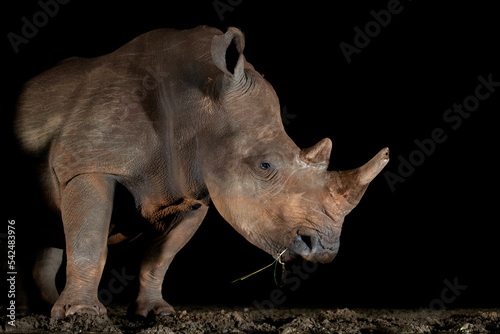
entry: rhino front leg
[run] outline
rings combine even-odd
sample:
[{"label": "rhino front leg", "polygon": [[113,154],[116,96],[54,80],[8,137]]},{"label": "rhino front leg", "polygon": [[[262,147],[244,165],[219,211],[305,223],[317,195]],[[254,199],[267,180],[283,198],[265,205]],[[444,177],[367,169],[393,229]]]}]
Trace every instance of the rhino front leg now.
[{"label": "rhino front leg", "polygon": [[203,205],[197,209],[186,213],[181,213],[177,215],[172,223],[174,228],[157,238],[151,245],[146,253],[146,257],[141,264],[139,280],[139,290],[137,299],[131,309],[132,313],[139,316],[147,317],[151,311],[156,315],[168,315],[174,312],[173,307],[166,302],[162,296],[162,286],[165,274],[170,264],[177,252],[181,250],[192,237],[202,222],[208,210],[208,206]]},{"label": "rhino front leg", "polygon": [[51,310],[51,317],[56,318],[62,318],[75,313],[86,313],[98,315],[106,314],[106,308],[97,300],[98,286],[107,255],[107,240],[114,196],[115,181],[112,176],[97,174],[84,174],[73,178],[62,191],[61,210],[65,236],[67,261],[66,272],[66,284],[64,289]]}]

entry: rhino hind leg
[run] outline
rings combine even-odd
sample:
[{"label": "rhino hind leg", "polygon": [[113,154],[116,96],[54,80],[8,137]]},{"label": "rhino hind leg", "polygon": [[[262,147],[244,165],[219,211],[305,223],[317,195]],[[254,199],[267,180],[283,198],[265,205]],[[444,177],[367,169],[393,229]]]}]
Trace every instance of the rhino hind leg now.
[{"label": "rhino hind leg", "polygon": [[56,276],[62,263],[63,257],[63,249],[50,247],[43,249],[38,253],[34,264],[32,273],[35,284],[39,291],[42,302],[48,305],[53,305],[59,296],[59,293],[56,286]]},{"label": "rhino hind leg", "polygon": [[172,228],[156,238],[147,252],[145,258],[141,264],[139,279],[139,289],[138,296],[136,300],[129,309],[129,315],[147,318],[151,313],[157,316],[169,315],[174,313],[174,308],[164,300],[162,294],[162,286],[165,274],[170,264],[177,252],[181,250],[191,238],[199,227],[205,216],[208,210],[208,206],[202,204],[192,211],[177,214],[171,223]]},{"label": "rhino hind leg", "polygon": [[66,283],[64,289],[52,308],[51,313],[51,318],[62,318],[77,313],[85,313],[97,315],[106,315],[106,308],[98,299],[98,286],[106,260],[107,250],[107,243],[114,196],[115,181],[112,176],[97,174],[83,174],[75,177],[66,185],[61,194],[61,212],[66,242]]}]

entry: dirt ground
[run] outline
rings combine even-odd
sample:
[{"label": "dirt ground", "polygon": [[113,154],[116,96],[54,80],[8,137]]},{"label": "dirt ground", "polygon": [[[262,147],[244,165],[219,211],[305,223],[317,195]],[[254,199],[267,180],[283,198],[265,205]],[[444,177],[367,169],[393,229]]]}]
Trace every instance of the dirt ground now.
[{"label": "dirt ground", "polygon": [[278,333],[282,334],[301,333],[445,333],[500,333],[500,309],[471,309],[434,311],[430,310],[356,309],[302,309],[298,308],[265,310],[243,308],[207,308],[187,307],[180,309],[172,316],[140,321],[128,319],[125,315],[126,307],[116,306],[108,309],[108,316],[77,316],[64,320],[52,320],[48,317],[40,315],[30,315],[17,318],[15,328],[7,324],[8,319],[3,315],[1,331],[13,333],[43,333],[48,332],[71,333],[140,333],[144,334],[159,333],[186,333],[190,334],[207,333]]}]

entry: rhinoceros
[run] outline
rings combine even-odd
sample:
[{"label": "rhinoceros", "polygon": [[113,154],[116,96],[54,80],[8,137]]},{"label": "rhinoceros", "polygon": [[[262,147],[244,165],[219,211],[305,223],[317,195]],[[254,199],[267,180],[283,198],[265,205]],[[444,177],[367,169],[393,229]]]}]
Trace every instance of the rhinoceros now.
[{"label": "rhinoceros", "polygon": [[[368,185],[389,161],[389,150],[385,147],[363,166],[349,171],[327,171],[333,142],[326,138],[309,148],[301,150],[284,131],[278,98],[271,84],[244,58],[245,37],[239,29],[230,26],[225,34],[216,28],[202,26],[187,30],[158,29],[141,35],[110,54],[94,58],[70,58],[28,81],[20,94],[14,128],[22,150],[40,160],[41,183],[49,203],[61,217],[66,249],[49,247],[41,251],[32,273],[44,299],[52,305],[52,318],[63,318],[74,313],[105,314],[107,310],[98,299],[98,287],[107,255],[107,246],[137,237],[140,233],[150,238],[148,250],[140,266],[138,295],[132,306],[133,313],[142,316],[171,314],[175,310],[162,298],[162,284],[167,270],[176,253],[189,241],[202,222],[211,202],[230,225],[253,244],[274,257],[286,250],[281,257],[284,261],[300,258],[327,264],[336,256],[344,217],[358,204]],[[133,197],[135,209],[149,224],[125,229],[119,222],[110,224],[117,186],[123,187]],[[66,284],[59,296],[54,280],[65,251],[66,257]]]}]

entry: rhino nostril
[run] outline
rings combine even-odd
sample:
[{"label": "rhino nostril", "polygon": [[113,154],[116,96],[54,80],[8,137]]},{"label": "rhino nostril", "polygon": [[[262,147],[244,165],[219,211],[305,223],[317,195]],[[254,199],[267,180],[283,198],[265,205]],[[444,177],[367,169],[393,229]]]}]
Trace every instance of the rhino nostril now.
[{"label": "rhino nostril", "polygon": [[310,236],[300,236],[302,240],[307,246],[308,248],[312,250],[313,246],[312,248],[312,240]]}]

